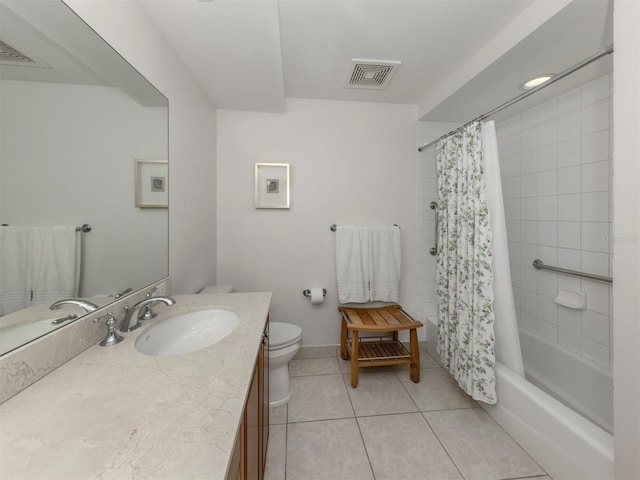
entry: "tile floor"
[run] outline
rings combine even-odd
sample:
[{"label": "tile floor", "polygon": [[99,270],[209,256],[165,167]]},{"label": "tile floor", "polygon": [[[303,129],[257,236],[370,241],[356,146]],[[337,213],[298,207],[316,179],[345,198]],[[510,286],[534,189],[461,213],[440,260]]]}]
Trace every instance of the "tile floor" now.
[{"label": "tile floor", "polygon": [[409,380],[408,366],[360,369],[358,388],[350,387],[349,363],[340,359],[337,347],[306,347],[290,363],[292,398],[288,405],[271,409],[269,444],[265,476],[266,480],[341,480],[374,479],[378,480],[441,479],[485,480],[522,479],[550,480],[541,467],[474,402],[460,390],[452,378],[421,347],[421,381],[416,385]]}]

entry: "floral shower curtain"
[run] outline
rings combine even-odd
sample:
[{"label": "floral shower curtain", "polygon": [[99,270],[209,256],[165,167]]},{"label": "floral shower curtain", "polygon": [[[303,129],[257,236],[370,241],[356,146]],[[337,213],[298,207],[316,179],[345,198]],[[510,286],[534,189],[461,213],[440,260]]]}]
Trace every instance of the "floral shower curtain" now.
[{"label": "floral shower curtain", "polygon": [[474,122],[436,144],[436,158],[438,173],[438,214],[439,242],[437,288],[439,316],[438,327],[438,352],[444,365],[452,374],[462,388],[475,399],[491,404],[496,402],[495,386],[494,317],[493,309],[491,229],[487,204],[482,139],[482,123]]}]

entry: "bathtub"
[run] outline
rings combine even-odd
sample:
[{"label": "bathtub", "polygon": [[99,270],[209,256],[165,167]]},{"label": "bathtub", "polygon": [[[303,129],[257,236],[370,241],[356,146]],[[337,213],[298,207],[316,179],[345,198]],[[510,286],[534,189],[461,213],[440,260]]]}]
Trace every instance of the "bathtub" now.
[{"label": "bathtub", "polygon": [[[554,480],[569,479],[614,479],[613,446],[613,437],[604,430],[577,413],[501,364],[496,363],[496,390],[498,401],[495,405],[480,404],[508,434],[518,442]],[[430,315],[426,322],[427,338],[427,351],[436,358],[437,318]]]}]

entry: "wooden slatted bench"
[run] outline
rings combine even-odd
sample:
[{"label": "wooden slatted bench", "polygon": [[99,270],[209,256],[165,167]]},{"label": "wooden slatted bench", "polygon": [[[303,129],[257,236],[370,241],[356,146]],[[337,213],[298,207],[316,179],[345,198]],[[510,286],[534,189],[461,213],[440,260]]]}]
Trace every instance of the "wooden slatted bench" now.
[{"label": "wooden slatted bench", "polygon": [[[354,389],[358,383],[358,369],[364,367],[410,364],[410,377],[413,382],[418,383],[420,379],[420,366],[417,328],[422,327],[422,323],[415,320],[403,310],[400,304],[376,308],[354,308],[343,306],[338,308],[342,316],[342,322],[340,348],[341,357],[345,360],[351,359],[351,385]],[[402,330],[409,330],[410,337],[409,352],[398,339],[398,333]],[[373,339],[359,336],[359,332],[367,332],[380,333],[381,337]]]}]

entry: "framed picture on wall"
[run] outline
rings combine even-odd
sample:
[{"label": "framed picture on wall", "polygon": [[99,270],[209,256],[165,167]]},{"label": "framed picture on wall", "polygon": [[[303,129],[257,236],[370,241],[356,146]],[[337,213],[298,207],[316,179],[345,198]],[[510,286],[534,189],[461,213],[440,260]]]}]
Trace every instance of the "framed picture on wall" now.
[{"label": "framed picture on wall", "polygon": [[136,159],[134,166],[135,200],[135,207],[140,208],[168,208],[168,162],[165,160],[142,160]]},{"label": "framed picture on wall", "polygon": [[283,163],[255,163],[255,208],[265,208],[286,209],[290,208],[290,165]]}]

